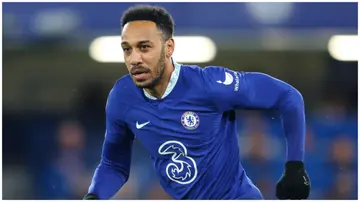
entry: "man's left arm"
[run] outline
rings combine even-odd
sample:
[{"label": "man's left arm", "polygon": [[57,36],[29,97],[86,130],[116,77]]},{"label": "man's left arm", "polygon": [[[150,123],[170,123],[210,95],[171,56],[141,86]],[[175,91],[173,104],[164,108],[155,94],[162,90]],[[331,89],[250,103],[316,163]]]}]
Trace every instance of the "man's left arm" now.
[{"label": "man's left arm", "polygon": [[[203,76],[207,91],[212,98],[219,109],[223,111],[248,108],[259,109],[272,109],[277,110],[280,114],[280,118],[287,144],[286,166],[286,171],[295,170],[304,170],[305,135],[306,131],[305,110],[303,97],[299,91],[292,86],[285,82],[263,73],[253,72],[236,72],[225,68],[213,67],[208,67],[203,72]],[[301,183],[304,181],[303,176],[301,176]]]},{"label": "man's left arm", "polygon": [[237,72],[222,68],[209,67],[204,70],[207,85],[207,89],[218,107],[223,111],[248,108],[259,109],[273,109],[279,111],[281,123],[287,140],[287,161],[304,161],[305,130],[305,122],[304,101],[302,96],[299,91],[290,85],[282,81],[263,73],[251,72]]}]

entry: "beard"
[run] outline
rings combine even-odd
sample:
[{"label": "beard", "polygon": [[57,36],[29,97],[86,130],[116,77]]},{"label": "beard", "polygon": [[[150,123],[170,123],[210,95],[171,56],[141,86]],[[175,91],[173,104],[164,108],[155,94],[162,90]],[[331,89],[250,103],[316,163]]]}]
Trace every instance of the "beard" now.
[{"label": "beard", "polygon": [[135,82],[135,84],[137,87],[144,88],[149,88],[149,89],[153,88],[162,80],[165,70],[165,48],[163,45],[160,55],[160,57],[156,65],[156,67],[153,71],[149,72],[153,75],[152,76],[150,79],[150,81],[139,82]]}]

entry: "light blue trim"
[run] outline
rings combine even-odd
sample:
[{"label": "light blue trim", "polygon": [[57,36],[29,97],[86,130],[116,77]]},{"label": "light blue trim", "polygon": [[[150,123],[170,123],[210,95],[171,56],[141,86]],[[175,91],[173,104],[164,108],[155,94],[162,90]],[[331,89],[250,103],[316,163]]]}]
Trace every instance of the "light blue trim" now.
[{"label": "light blue trim", "polygon": [[[168,85],[161,99],[165,98],[165,97],[171,93],[175,86],[178,80],[180,73],[181,64],[176,63],[173,59],[172,60],[174,67],[174,71],[172,72],[170,80]],[[153,100],[156,100],[157,98],[152,96],[143,89],[143,91],[146,97]]]}]

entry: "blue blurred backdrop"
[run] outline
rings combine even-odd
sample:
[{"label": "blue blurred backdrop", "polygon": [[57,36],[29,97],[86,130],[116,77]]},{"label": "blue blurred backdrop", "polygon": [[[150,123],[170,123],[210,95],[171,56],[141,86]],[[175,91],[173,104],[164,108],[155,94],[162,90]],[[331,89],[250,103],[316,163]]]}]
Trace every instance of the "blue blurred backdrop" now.
[{"label": "blue blurred backdrop", "polygon": [[[80,199],[87,191],[93,172],[99,161],[104,132],[104,108],[108,92],[116,80],[127,72],[124,63],[98,63],[89,56],[89,45],[95,37],[121,34],[120,19],[123,11],[135,4],[127,3],[3,3],[3,199]],[[214,60],[199,66],[220,65],[236,70],[265,72],[290,83],[301,91],[306,103],[307,122],[306,163],[312,183],[311,199],[357,199],[357,61],[340,61],[329,55],[328,40],[335,35],[357,35],[357,3],[153,3],[165,7],[173,16],[176,23],[175,36],[200,35],[211,37],[217,47],[217,54]],[[278,118],[272,112],[250,111],[239,111],[239,143],[241,150],[240,156],[249,175],[259,187],[267,199],[273,199],[276,182],[282,173],[285,156],[285,141]],[[147,152],[136,142],[129,181],[114,198],[121,199],[169,199],[168,195],[160,187]]]}]

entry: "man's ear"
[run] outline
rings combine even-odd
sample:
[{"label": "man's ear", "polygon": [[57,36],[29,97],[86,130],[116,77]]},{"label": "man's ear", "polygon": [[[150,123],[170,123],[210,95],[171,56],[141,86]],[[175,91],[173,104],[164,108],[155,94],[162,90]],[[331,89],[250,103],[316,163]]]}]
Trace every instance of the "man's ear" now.
[{"label": "man's ear", "polygon": [[165,45],[166,47],[166,53],[165,53],[167,58],[168,58],[172,57],[175,47],[175,42],[173,38],[171,38],[167,40]]}]

